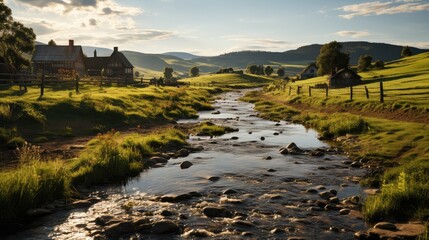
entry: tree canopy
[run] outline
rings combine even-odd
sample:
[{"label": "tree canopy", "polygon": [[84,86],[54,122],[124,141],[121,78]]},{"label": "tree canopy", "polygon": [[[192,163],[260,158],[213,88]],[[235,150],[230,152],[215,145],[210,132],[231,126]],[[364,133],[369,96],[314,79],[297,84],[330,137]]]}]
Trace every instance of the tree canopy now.
[{"label": "tree canopy", "polygon": [[349,54],[341,52],[342,46],[339,42],[334,41],[324,45],[321,49],[320,53],[316,60],[316,64],[318,68],[317,74],[320,76],[333,73],[334,71],[348,67],[350,58]]},{"label": "tree canopy", "polygon": [[165,67],[164,72],[164,78],[167,80],[171,79],[173,76],[173,72],[174,72],[173,68],[169,67]]},{"label": "tree canopy", "polygon": [[377,69],[384,69],[384,65],[385,65],[383,61],[379,60],[377,60],[376,62],[375,60],[374,67]]},{"label": "tree canopy", "polygon": [[368,55],[362,55],[359,57],[358,66],[358,70],[361,71],[367,71],[371,66],[372,60],[372,56]]},{"label": "tree canopy", "polygon": [[17,70],[21,69],[24,66],[30,66],[30,61],[23,56],[23,53],[32,53],[34,50],[34,43],[36,36],[34,33],[32,28],[27,28],[21,23],[13,20],[12,13],[11,9],[4,4],[3,1],[0,1],[0,56],[2,56],[8,64],[12,66]]},{"label": "tree canopy", "polygon": [[56,46],[57,44],[56,43],[52,38],[48,43],[49,46]]},{"label": "tree canopy", "polygon": [[266,66],[265,69],[265,71],[264,71],[267,76],[270,76],[274,71],[274,69],[270,66]]},{"label": "tree canopy", "polygon": [[191,68],[190,69],[190,74],[192,77],[196,77],[199,76],[199,68],[195,66]]},{"label": "tree canopy", "polygon": [[283,67],[279,67],[281,68],[278,68],[277,73],[278,76],[280,77],[284,77],[286,73],[284,68]]},{"label": "tree canopy", "polygon": [[407,57],[412,56],[412,54],[411,50],[409,46],[405,46],[404,48],[403,46],[401,53],[401,57]]}]

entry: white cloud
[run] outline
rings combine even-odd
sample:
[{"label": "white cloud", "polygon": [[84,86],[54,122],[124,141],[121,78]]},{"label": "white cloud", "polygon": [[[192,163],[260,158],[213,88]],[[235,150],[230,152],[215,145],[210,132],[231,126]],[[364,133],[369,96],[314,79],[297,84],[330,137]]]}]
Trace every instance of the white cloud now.
[{"label": "white cloud", "polygon": [[339,16],[346,19],[351,19],[358,16],[364,16],[381,15],[390,14],[409,13],[421,11],[429,11],[429,3],[421,3],[420,1],[412,0],[397,0],[393,1],[388,1],[384,2],[380,1],[369,2],[344,6],[338,9],[347,13]]},{"label": "white cloud", "polygon": [[366,31],[339,31],[334,33],[334,34],[339,36],[341,37],[345,37],[358,38],[368,36],[370,35],[370,33]]},{"label": "white cloud", "polygon": [[298,47],[298,44],[282,40],[266,38],[252,38],[244,36],[238,35],[228,36],[224,37],[224,39],[235,42],[237,42],[237,45],[232,47],[229,51],[255,50],[279,51],[284,51],[284,50]]}]

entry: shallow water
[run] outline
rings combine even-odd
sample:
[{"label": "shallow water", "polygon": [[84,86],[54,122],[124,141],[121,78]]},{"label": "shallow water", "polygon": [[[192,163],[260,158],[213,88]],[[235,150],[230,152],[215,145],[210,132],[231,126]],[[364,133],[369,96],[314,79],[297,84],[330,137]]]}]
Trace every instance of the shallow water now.
[{"label": "shallow water", "polygon": [[[171,159],[164,167],[149,169],[119,188],[112,188],[106,198],[88,209],[78,209],[60,212],[45,218],[35,228],[11,237],[25,239],[78,239],[89,238],[95,230],[89,226],[96,217],[107,214],[125,217],[135,216],[143,212],[150,212],[153,219],[166,219],[155,213],[167,209],[177,213],[170,218],[186,229],[206,229],[216,234],[212,238],[245,238],[242,232],[249,233],[250,238],[259,238],[286,239],[290,236],[299,236],[308,239],[353,239],[353,232],[365,228],[363,221],[357,217],[339,215],[338,211],[323,211],[313,208],[316,200],[320,200],[319,195],[307,193],[306,190],[314,188],[337,190],[339,198],[362,194],[362,189],[349,177],[362,175],[362,170],[351,169],[342,163],[347,157],[328,151],[324,157],[314,157],[307,155],[281,155],[278,150],[293,141],[303,150],[313,150],[317,148],[330,148],[327,144],[318,140],[316,132],[299,125],[286,122],[274,122],[258,118],[252,104],[238,101],[245,91],[225,93],[214,104],[221,114],[214,114],[210,111],[200,113],[200,118],[196,120],[183,120],[178,123],[184,123],[209,120],[217,124],[232,126],[240,131],[213,138],[190,136],[189,144],[203,146],[205,150],[190,155],[185,158]],[[238,226],[229,219],[205,217],[201,212],[203,207],[214,204],[228,208],[253,226]],[[162,203],[155,197],[167,194],[185,194],[194,191],[203,195],[181,203]],[[130,236],[143,239],[181,239],[186,235],[143,235],[135,233]],[[179,165],[186,159],[194,164],[189,169],[181,169]],[[135,212],[125,212],[122,206],[131,202]],[[238,193],[227,196],[221,193],[227,189],[232,189]],[[284,229],[279,233],[272,233],[273,228]],[[179,219],[177,215],[186,215],[187,219]],[[209,177],[217,177],[213,182]],[[232,202],[239,199],[239,204]],[[272,160],[264,160],[269,156]],[[124,238],[130,238],[128,233]]]}]

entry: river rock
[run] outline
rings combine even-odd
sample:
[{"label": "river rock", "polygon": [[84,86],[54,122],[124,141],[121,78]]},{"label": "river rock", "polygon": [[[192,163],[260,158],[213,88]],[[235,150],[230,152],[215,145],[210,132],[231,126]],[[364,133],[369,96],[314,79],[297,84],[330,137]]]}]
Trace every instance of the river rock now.
[{"label": "river rock", "polygon": [[335,203],[336,204],[340,203],[340,201],[338,197],[332,197],[330,198],[329,199],[330,204],[331,203]]},{"label": "river rock", "polygon": [[260,137],[260,140],[263,141],[265,140],[265,137]]},{"label": "river rock", "polygon": [[338,191],[334,189],[332,189],[328,191],[333,194],[335,197],[338,193]]},{"label": "river rock", "polygon": [[231,223],[232,226],[239,227],[243,227],[252,228],[256,226],[252,223],[248,221],[240,220],[233,220]]},{"label": "river rock", "polygon": [[155,156],[156,157],[151,157],[149,160],[149,162],[154,162],[155,164],[158,163],[167,163],[168,161],[168,159],[163,157]]},{"label": "river rock", "polygon": [[229,139],[234,140],[238,140],[239,138],[240,137],[234,136]]},{"label": "river rock", "polygon": [[166,220],[162,220],[157,222],[146,224],[141,225],[139,229],[142,232],[156,234],[173,234],[173,233],[177,234],[181,232],[181,228],[175,223],[171,221]]},{"label": "river rock", "polygon": [[174,213],[168,210],[165,210],[165,209],[161,211],[160,214],[162,216],[167,217],[175,215],[174,214]]},{"label": "river rock", "polygon": [[281,234],[287,232],[283,229],[279,228],[275,228],[270,231],[272,234]]},{"label": "river rock", "polygon": [[263,159],[265,160],[272,160],[272,157],[270,156],[268,156]]},{"label": "river rock", "polygon": [[397,230],[397,228],[395,224],[388,222],[380,222],[378,223],[373,227],[377,229],[392,230]]},{"label": "river rock", "polygon": [[108,225],[111,221],[115,219],[114,216],[110,215],[105,215],[97,217],[94,221],[96,225],[103,226]]},{"label": "river rock", "polygon": [[193,164],[189,161],[185,161],[181,163],[180,166],[181,169],[186,169],[192,166]]},{"label": "river rock", "polygon": [[216,176],[212,176],[207,179],[210,181],[216,181],[220,180],[220,177]]},{"label": "river rock", "polygon": [[332,193],[328,191],[325,191],[320,193],[319,192],[319,196],[324,199],[328,200],[333,197],[334,197],[336,196]]},{"label": "river rock", "polygon": [[222,112],[218,111],[215,111],[210,114],[217,115],[221,113]]},{"label": "river rock", "polygon": [[190,153],[188,149],[183,148],[179,150],[176,154],[177,157],[187,157]]},{"label": "river rock", "polygon": [[418,236],[424,234],[425,230],[425,225],[417,223],[401,224],[396,224],[384,222],[385,223],[378,223],[381,224],[377,227],[382,227],[387,229],[375,228],[375,227],[368,230],[369,237],[366,239],[417,239]]},{"label": "river rock", "polygon": [[178,195],[170,194],[162,196],[160,199],[161,202],[167,202],[174,203],[188,200],[192,198],[193,196],[191,194],[187,193],[186,194],[182,194]]},{"label": "river rock", "polygon": [[359,168],[363,166],[363,164],[358,161],[355,161],[351,163],[350,166],[354,168]]},{"label": "river rock", "polygon": [[218,217],[231,218],[233,215],[233,213],[227,209],[222,207],[205,207],[203,210],[203,214],[207,216],[208,217]]},{"label": "river rock", "polygon": [[228,189],[224,191],[223,192],[224,195],[235,194],[237,193],[237,191],[232,189]]},{"label": "river rock", "polygon": [[285,155],[289,154],[289,150],[285,148],[282,148],[278,151],[282,154]]},{"label": "river rock", "polygon": [[292,154],[299,154],[303,152],[294,142],[289,143],[286,147],[285,145],[285,147],[291,155]]},{"label": "river rock", "polygon": [[125,234],[131,233],[135,231],[134,223],[125,221],[126,222],[121,222],[110,225],[109,226],[105,228],[104,232],[108,237],[117,238],[122,235]]},{"label": "river rock", "polygon": [[342,209],[338,212],[342,215],[348,215],[350,213],[350,209]]},{"label": "river rock", "polygon": [[69,205],[72,208],[85,208],[89,207],[98,202],[101,201],[99,198],[87,198],[89,199],[79,200],[75,201]]},{"label": "river rock", "polygon": [[34,209],[31,209],[26,211],[26,215],[30,217],[40,217],[48,215],[54,213],[51,210],[42,208],[38,208]]},{"label": "river rock", "polygon": [[268,172],[276,172],[276,170],[274,169],[267,169]]},{"label": "river rock", "polygon": [[206,238],[213,237],[216,235],[212,232],[208,231],[204,229],[191,229],[183,234],[183,237],[187,238],[191,238],[195,237],[200,238]]},{"label": "river rock", "polygon": [[309,155],[311,156],[320,157],[325,155],[325,153],[321,151],[316,151],[318,150],[314,151],[310,151]]}]

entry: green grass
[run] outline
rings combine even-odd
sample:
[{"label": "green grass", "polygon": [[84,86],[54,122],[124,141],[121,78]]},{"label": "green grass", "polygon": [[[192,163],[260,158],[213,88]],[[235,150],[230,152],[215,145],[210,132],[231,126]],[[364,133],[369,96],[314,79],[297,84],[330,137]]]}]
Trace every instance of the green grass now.
[{"label": "green grass", "polygon": [[238,131],[238,129],[231,128],[231,127],[215,125],[214,123],[207,121],[206,122],[202,122],[197,125],[192,131],[195,135],[200,136],[218,136],[231,132]]},{"label": "green grass", "polygon": [[[347,109],[352,108],[358,109],[362,111],[378,111],[382,110],[387,111],[410,112],[424,116],[429,112],[429,67],[429,53],[424,53],[417,55],[386,63],[385,69],[379,70],[373,70],[359,73],[363,78],[363,84],[353,88],[353,101],[350,100],[350,92],[349,88],[335,89],[329,89],[329,98],[325,98],[325,89],[312,89],[312,95],[310,98],[308,87],[321,83],[327,83],[327,76],[320,77],[289,83],[285,86],[279,83],[266,88],[266,90],[274,94],[282,95],[285,101],[292,101],[296,103],[302,103],[316,107],[331,107]],[[383,81],[385,104],[379,102],[380,97],[379,81]],[[301,95],[297,96],[297,86],[302,86]],[[366,99],[365,86],[368,88],[370,98]],[[293,88],[289,96],[289,87]]]},{"label": "green grass", "polygon": [[316,107],[298,110],[288,104],[300,98],[296,97],[286,101],[283,94],[277,91],[267,92],[260,91],[250,93],[242,99],[256,104],[255,109],[260,112],[260,116],[274,120],[288,120],[301,123],[317,129],[321,135],[327,138],[333,138],[349,134],[353,134],[357,136],[353,141],[346,141],[343,145],[344,149],[353,160],[365,159],[374,166],[390,167],[384,174],[365,179],[364,183],[375,187],[382,186],[382,194],[368,198],[365,202],[364,214],[367,221],[372,222],[385,219],[404,220],[413,219],[428,220],[429,214],[429,207],[427,199],[429,199],[429,128],[428,124],[392,120],[355,115],[346,112],[328,113],[323,113],[323,107]]},{"label": "green grass", "polygon": [[244,74],[243,75],[237,74],[212,74],[208,75],[203,75],[198,77],[192,78],[187,78],[179,81],[189,83],[193,86],[200,87],[208,87],[208,85],[213,87],[228,88],[246,88],[263,87],[274,81],[272,79],[264,76],[260,76]]}]

